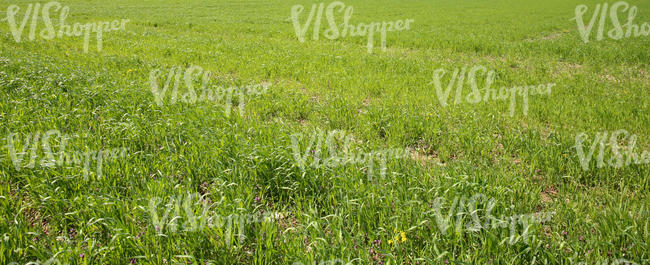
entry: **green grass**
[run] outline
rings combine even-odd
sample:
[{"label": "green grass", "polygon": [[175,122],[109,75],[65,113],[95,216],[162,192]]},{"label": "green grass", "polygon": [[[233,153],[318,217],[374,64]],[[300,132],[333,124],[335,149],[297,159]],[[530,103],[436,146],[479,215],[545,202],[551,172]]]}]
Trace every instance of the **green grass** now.
[{"label": "green grass", "polygon": [[[598,132],[624,129],[638,136],[637,150],[650,150],[649,37],[583,42],[572,19],[576,5],[589,5],[588,17],[599,0],[472,0],[344,1],[355,8],[351,23],[414,19],[410,30],[388,33],[385,53],[377,45],[372,53],[366,53],[366,37],[298,41],[289,17],[292,5],[303,4],[309,13],[311,1],[236,1],[68,0],[59,2],[70,7],[67,24],[130,19],[124,31],[105,32],[102,51],[97,51],[92,40],[89,53],[83,53],[83,37],[67,37],[16,43],[6,21],[0,22],[0,138],[0,264],[46,261],[52,258],[72,264],[171,264],[287,264],[340,259],[353,264],[575,264],[583,260],[587,264],[623,258],[641,264],[650,264],[649,164],[598,168],[583,171],[574,148],[576,135],[585,132],[592,140]],[[210,71],[218,81],[228,85],[272,83],[266,93],[246,99],[244,115],[226,114],[221,106],[205,102],[157,105],[150,90],[149,75],[152,70],[196,65]],[[369,179],[362,165],[300,169],[291,151],[291,135],[318,131],[342,130],[355,137],[355,148],[367,152],[406,147],[429,159],[399,159],[387,161],[387,177]],[[434,70],[470,67],[481,64],[497,74],[494,87],[557,83],[550,95],[530,96],[528,116],[522,115],[520,104],[511,118],[506,101],[497,101],[441,106],[431,83]],[[127,148],[126,156],[105,164],[101,178],[93,175],[85,181],[80,166],[14,168],[5,137],[14,132],[21,137],[54,129],[71,137],[65,150],[76,151]],[[454,199],[480,194],[494,199],[493,217],[543,212],[556,212],[551,221],[531,226],[529,245],[521,241],[510,245],[508,229],[492,229],[441,233],[436,223],[433,204],[439,196],[445,198],[445,215]],[[201,193],[211,203],[210,215],[284,213],[276,219],[245,224],[245,240],[226,240],[224,226],[194,231],[156,231],[149,208],[150,199],[162,198],[161,205],[189,193]],[[650,1],[628,1],[639,8],[635,24],[650,23]],[[21,5],[20,19],[29,1],[0,1],[0,19],[11,4]],[[406,240],[389,244],[403,230]],[[53,152],[61,151],[52,137]]]}]

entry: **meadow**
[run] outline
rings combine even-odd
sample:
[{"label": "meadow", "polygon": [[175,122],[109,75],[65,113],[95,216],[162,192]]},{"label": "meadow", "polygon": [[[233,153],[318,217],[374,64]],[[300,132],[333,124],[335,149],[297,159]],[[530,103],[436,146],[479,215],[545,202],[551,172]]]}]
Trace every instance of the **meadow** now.
[{"label": "meadow", "polygon": [[[605,37],[598,41],[599,19],[585,42],[584,35],[596,6],[605,0],[344,0],[345,7],[354,6],[351,24],[406,20],[409,28],[387,32],[383,48],[379,30],[369,53],[368,36],[324,37],[328,22],[323,14],[320,37],[315,40],[311,24],[301,42],[291,17],[294,5],[305,6],[299,18],[301,28],[315,2],[299,0],[236,1],[226,0],[59,0],[60,5],[69,7],[66,24],[88,24],[88,38],[72,34],[48,35],[41,18],[30,41],[31,17],[24,18],[29,5],[48,1],[0,0],[0,264],[295,264],[642,264],[650,264],[650,163],[650,77],[650,39],[647,35],[613,38],[606,36],[613,25],[605,20]],[[650,23],[650,0],[627,0],[638,9],[634,24]],[[13,6],[21,7],[14,16],[17,25],[26,22],[19,42],[8,18]],[[578,5],[588,6],[582,29],[575,18]],[[519,88],[520,95],[500,98],[501,87]],[[61,11],[49,11],[57,32]],[[121,22],[105,28],[99,45],[99,31],[102,22]],[[480,88],[480,100],[473,96],[472,81]],[[625,23],[629,15],[621,10],[619,19]],[[481,91],[490,82],[494,92]]]}]

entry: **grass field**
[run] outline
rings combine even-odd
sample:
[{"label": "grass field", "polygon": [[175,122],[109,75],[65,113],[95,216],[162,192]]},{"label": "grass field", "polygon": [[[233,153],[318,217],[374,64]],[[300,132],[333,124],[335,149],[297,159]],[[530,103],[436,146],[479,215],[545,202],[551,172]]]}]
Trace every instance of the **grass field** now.
[{"label": "grass field", "polygon": [[[351,24],[413,19],[408,30],[387,32],[384,51],[376,34],[372,52],[368,52],[366,36],[313,39],[310,27],[303,42],[299,41],[290,16],[293,5],[304,5],[299,23],[304,23],[313,3],[304,1],[120,0],[60,0],[61,6],[69,6],[68,25],[128,19],[123,29],[104,32],[101,50],[93,34],[85,53],[83,36],[38,37],[44,22],[38,21],[35,40],[29,40],[30,20],[17,43],[7,16],[12,5],[20,6],[15,23],[21,23],[29,4],[48,2],[0,0],[0,166],[0,264],[286,264],[604,264],[650,264],[650,164],[643,162],[643,149],[650,153],[650,39],[646,36],[596,40],[597,29],[593,30],[590,42],[583,42],[575,17],[576,6],[586,4],[585,25],[601,0],[350,0],[343,3],[354,8]],[[446,105],[440,96],[455,70],[479,68],[478,83],[482,89],[491,70],[494,88],[554,84],[548,93],[529,96],[527,104],[519,96],[512,112],[510,99],[467,102],[471,86],[450,90]],[[195,69],[188,83],[198,90],[208,80],[216,98],[197,92],[196,100],[171,100],[171,95],[152,92],[152,82],[162,90],[165,82],[179,76],[179,97],[185,97],[187,69]],[[627,0],[638,9],[634,24],[650,23],[650,0]],[[616,163],[615,141],[627,152],[634,146],[641,163]],[[580,162],[598,136],[603,140],[605,164],[598,166],[599,144],[591,161]],[[511,216],[551,213],[540,222],[507,222]],[[349,150],[358,156],[346,162],[326,158],[333,150]],[[629,134],[610,141],[610,134],[623,130]],[[49,12],[57,29],[59,12]],[[627,13],[619,12],[619,19],[627,22]],[[586,135],[582,149],[575,143]],[[328,26],[323,14],[321,32]]]}]

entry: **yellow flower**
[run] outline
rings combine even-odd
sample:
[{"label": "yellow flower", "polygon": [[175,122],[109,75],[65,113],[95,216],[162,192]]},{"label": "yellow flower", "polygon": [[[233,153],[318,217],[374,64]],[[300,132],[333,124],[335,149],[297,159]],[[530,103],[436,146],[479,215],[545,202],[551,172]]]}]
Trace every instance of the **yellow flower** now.
[{"label": "yellow flower", "polygon": [[393,241],[392,240],[388,240],[388,243],[391,244],[392,244]]},{"label": "yellow flower", "polygon": [[406,237],[405,232],[401,231],[400,236],[401,234],[401,241],[404,242],[406,241]]}]

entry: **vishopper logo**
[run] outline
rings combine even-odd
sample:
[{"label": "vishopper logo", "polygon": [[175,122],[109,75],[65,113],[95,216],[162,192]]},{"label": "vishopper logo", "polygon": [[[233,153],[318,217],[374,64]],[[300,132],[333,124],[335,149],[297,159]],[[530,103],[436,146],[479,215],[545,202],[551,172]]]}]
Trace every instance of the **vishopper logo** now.
[{"label": "vishopper logo", "polygon": [[[346,165],[347,164],[366,164],[365,168],[369,179],[375,174],[375,159],[379,164],[381,178],[385,177],[387,168],[387,161],[393,159],[402,159],[408,157],[409,152],[408,149],[391,149],[367,152],[359,151],[355,153],[352,147],[355,141],[351,134],[347,134],[341,130],[334,130],[326,133],[319,129],[312,134],[310,140],[305,144],[303,139],[304,135],[301,133],[291,135],[291,146],[296,163],[300,168],[304,170],[306,166],[317,168],[325,167],[332,168]],[[305,147],[303,151],[300,146]]]},{"label": "vishopper logo", "polygon": [[[98,51],[101,51],[103,46],[102,42],[103,32],[125,30],[125,24],[130,21],[129,19],[115,20],[111,22],[93,22],[84,24],[76,23],[72,25],[66,25],[66,19],[69,13],[69,6],[63,6],[58,2],[50,2],[43,5],[42,8],[40,3],[30,4],[26,7],[25,13],[19,25],[17,23],[16,16],[20,11],[20,6],[16,5],[10,5],[7,9],[7,18],[3,19],[8,21],[13,37],[18,44],[23,40],[22,35],[31,15],[31,21],[28,38],[31,41],[35,40],[36,36],[39,14],[41,15],[45,28],[40,31],[39,36],[46,40],[50,40],[56,37],[60,38],[64,36],[72,37],[77,36],[84,36],[84,52],[88,53],[91,33],[96,34],[97,41],[96,46]],[[58,32],[53,24],[50,15],[51,10],[60,11],[58,19]]]},{"label": "vishopper logo", "polygon": [[[60,251],[52,256],[51,258],[45,261],[41,262],[40,260],[34,261],[29,262],[24,265],[68,265],[71,263],[65,262],[61,262],[57,257],[59,254],[63,252],[64,251]],[[21,265],[20,263],[16,262],[11,262],[7,265]]]},{"label": "vishopper logo", "polygon": [[601,260],[596,262],[597,263],[587,263],[582,261],[582,262],[577,263],[577,265],[592,265],[590,264],[597,265],[639,265],[638,263],[621,258],[619,259],[615,259],[610,262],[608,259]]},{"label": "vishopper logo", "polygon": [[[204,71],[202,67],[198,66],[192,66],[186,69],[179,66],[173,66],[168,71],[165,78],[163,73],[167,71],[163,69],[155,69],[150,72],[150,85],[155,101],[158,106],[163,106],[167,94],[169,94],[169,103],[174,104],[181,102],[192,104],[198,102],[211,102],[217,104],[223,104],[224,112],[228,117],[231,112],[234,100],[236,99],[238,104],[238,111],[241,117],[244,115],[246,98],[259,95],[266,93],[270,85],[269,83],[250,85],[242,87],[225,87],[221,85],[212,84],[212,73],[209,71]],[[182,82],[185,87],[186,92],[179,91]],[[195,86],[200,75],[200,88]],[[161,89],[161,81],[163,82]]]},{"label": "vishopper logo", "polygon": [[[599,151],[597,157],[597,168],[601,168],[605,166],[605,160],[610,167],[619,168],[630,165],[633,163],[637,165],[646,164],[650,164],[650,153],[646,149],[639,155],[635,150],[638,137],[634,134],[630,135],[628,131],[622,129],[611,133],[608,142],[608,131],[596,133],[593,141],[589,147],[587,153],[583,144],[588,138],[587,133],[580,133],[575,138],[575,146],[577,153],[579,163],[584,170],[588,171],[590,167],[592,158],[597,147]],[[607,161],[605,157],[606,147],[608,143],[611,150],[611,157]],[[627,142],[628,146],[620,146],[619,143]]]},{"label": "vishopper logo", "polygon": [[[549,84],[516,86],[511,88],[501,87],[498,91],[497,97],[497,90],[492,88],[496,75],[494,71],[480,65],[470,68],[468,72],[467,67],[457,68],[452,73],[442,68],[435,70],[433,76],[433,81],[428,84],[433,84],[440,103],[443,107],[448,106],[450,93],[455,85],[456,87],[454,101],[454,105],[461,104],[465,99],[468,103],[475,104],[481,102],[486,102],[489,100],[501,100],[505,101],[509,99],[509,113],[511,117],[514,116],[517,102],[517,96],[522,97],[522,111],[524,115],[528,115],[529,103],[529,95],[547,95],[551,93],[551,88],[557,84],[553,83]],[[463,98],[463,88],[467,85],[472,91]],[[443,89],[443,78],[444,80],[449,72],[451,74],[445,89]],[[484,83],[483,88],[479,88],[479,72],[483,77]],[[481,90],[485,93],[481,96]]]},{"label": "vishopper logo", "polygon": [[[83,171],[84,179],[87,180],[89,176],[91,161],[95,161],[96,167],[96,177],[101,179],[103,164],[110,161],[125,157],[126,148],[115,148],[104,150],[94,151],[90,150],[84,151],[67,151],[66,149],[68,142],[72,137],[63,134],[58,130],[54,129],[48,131],[41,135],[40,131],[26,135],[22,141],[18,133],[10,133],[6,138],[7,146],[11,160],[16,170],[19,171],[23,168],[28,168],[32,169],[37,165],[46,168],[51,168],[65,166],[83,166]],[[55,140],[59,143],[58,152],[58,159],[55,158],[55,154],[52,150],[49,140],[56,136]],[[29,162],[22,163],[29,149],[30,153]],[[37,163],[40,154],[42,156],[41,160]],[[42,152],[39,152],[39,146],[42,147]]]},{"label": "vishopper logo", "polygon": [[[644,36],[650,35],[650,24],[644,23],[641,25],[637,25],[633,23],[638,11],[636,6],[630,6],[630,4],[624,1],[619,1],[608,7],[608,3],[598,4],[596,5],[588,25],[585,25],[583,17],[589,8],[585,5],[578,5],[575,9],[575,17],[571,19],[576,21],[578,30],[582,39],[587,44],[590,40],[590,36],[597,20],[597,17],[600,16],[598,23],[598,29],[596,39],[598,41],[603,40],[605,27],[606,26],[608,15],[613,27],[607,32],[607,36],[612,39],[617,40],[625,38]],[[622,25],[619,19],[619,12],[627,12],[627,23]]]},{"label": "vishopper logo", "polygon": [[294,265],[338,265],[338,264],[342,265],[346,265],[346,263],[344,260],[340,259],[331,259],[333,260],[320,261],[322,262],[313,261],[312,263],[306,262],[308,263],[304,263],[299,261],[297,261],[291,264]]},{"label": "vishopper logo", "polygon": [[[70,263],[66,262],[61,262],[60,260],[53,258],[50,259],[42,263],[39,261],[32,261],[25,264],[26,265],[70,265]],[[20,263],[16,262],[11,262],[7,265],[21,265]]]},{"label": "vishopper logo", "polygon": [[[297,37],[300,42],[305,42],[305,36],[312,21],[314,22],[312,40],[319,40],[323,13],[325,10],[325,14],[329,28],[322,33],[326,38],[331,40],[343,37],[368,36],[367,47],[368,53],[372,53],[374,45],[374,35],[376,32],[381,34],[381,43],[382,51],[386,51],[386,32],[407,30],[410,29],[410,23],[414,23],[414,19],[399,20],[392,22],[373,22],[369,24],[359,23],[356,27],[350,23],[354,8],[351,6],[346,7],[344,3],[339,1],[335,1],[327,5],[326,10],[324,4],[325,3],[313,4],[310,13],[302,26],[298,18],[305,8],[301,5],[294,5],[291,10],[291,18]],[[335,12],[340,13],[344,11],[343,23],[337,25],[335,18]],[[339,31],[339,25],[343,27]]]},{"label": "vishopper logo", "polygon": [[232,214],[225,216],[214,214],[213,209],[213,204],[207,197],[208,193],[202,196],[197,193],[189,193],[185,196],[180,194],[176,198],[170,197],[167,204],[164,205],[162,215],[159,214],[158,205],[164,200],[160,197],[150,198],[148,208],[154,229],[161,235],[167,232],[175,233],[178,232],[192,232],[201,231],[205,229],[215,229],[224,240],[226,245],[230,245],[231,240],[234,238],[233,231],[238,229],[238,236],[240,244],[245,238],[245,228],[246,224],[265,222],[270,222],[275,219],[282,217],[281,213],[265,213],[264,215],[254,214]]},{"label": "vishopper logo", "polygon": [[[441,197],[436,198],[433,203],[433,214],[436,223],[442,235],[446,236],[449,229],[453,225],[456,234],[460,234],[464,230],[468,232],[477,232],[490,229],[509,228],[509,244],[515,244],[522,238],[524,243],[529,244],[529,230],[534,223],[540,223],[549,222],[554,212],[543,212],[528,214],[515,215],[496,218],[491,214],[496,204],[496,200],[492,198],[488,199],[484,194],[477,194],[468,199],[464,195],[460,198],[456,196],[448,210],[447,215],[443,215],[442,210],[444,208],[445,198]],[[518,235],[516,229],[521,226],[522,233]],[[451,216],[456,216],[455,225]],[[480,212],[484,212],[484,216],[479,215]]]}]

